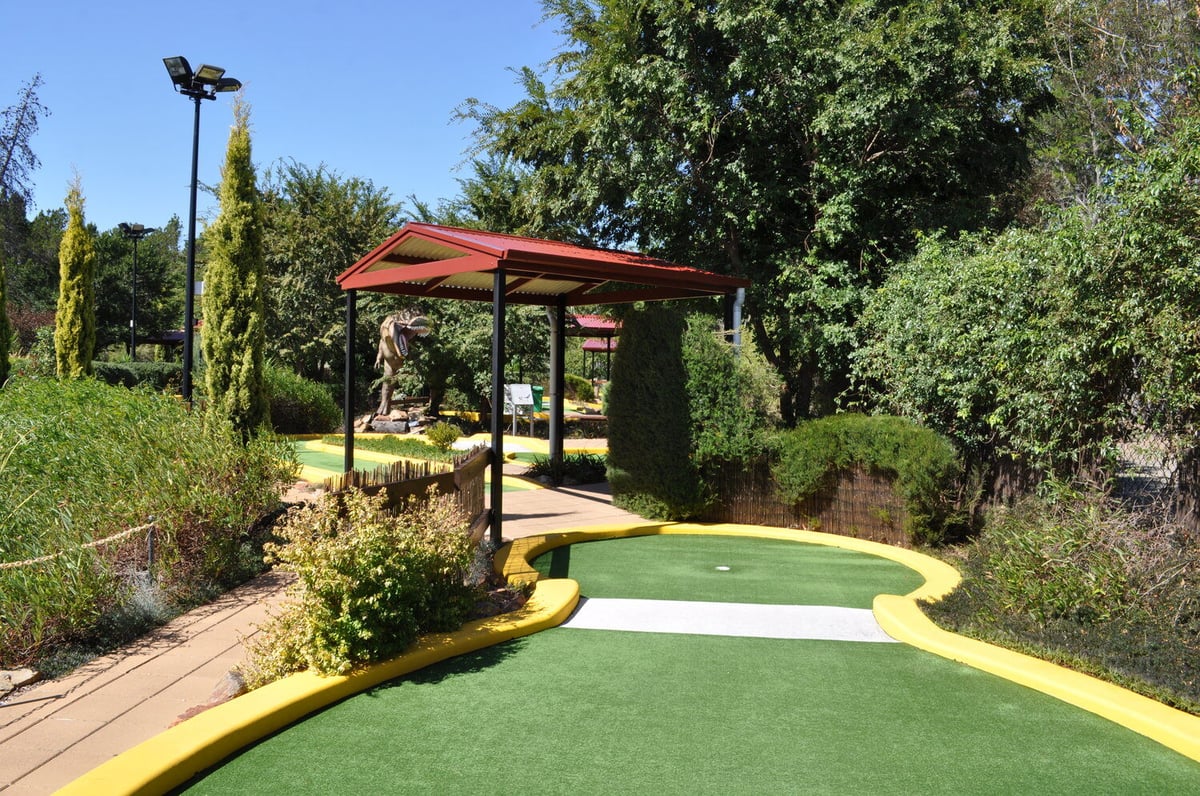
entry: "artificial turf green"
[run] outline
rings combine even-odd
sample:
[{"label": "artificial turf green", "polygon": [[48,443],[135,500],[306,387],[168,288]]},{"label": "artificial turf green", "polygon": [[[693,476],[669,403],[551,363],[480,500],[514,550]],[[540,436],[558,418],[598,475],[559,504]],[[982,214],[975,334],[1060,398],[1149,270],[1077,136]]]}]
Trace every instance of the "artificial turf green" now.
[{"label": "artificial turf green", "polygon": [[[331,475],[343,473],[344,459],[344,454],[307,448],[301,443],[296,443],[295,448],[298,460],[301,464],[322,470],[329,471]],[[382,463],[372,461],[368,462],[360,460],[356,469],[368,471],[380,467]],[[506,484],[502,487],[504,492],[522,491],[522,487],[511,486]]]},{"label": "artificial turf green", "polygon": [[899,644],[876,644],[610,632],[560,628],[440,664],[338,704],[261,743],[194,783],[194,793],[735,793],[1200,793],[1200,765],[1110,722],[1028,689]]},{"label": "artificial turf green", "polygon": [[538,571],[549,577],[569,577],[579,581],[584,596],[774,604],[802,604],[870,608],[875,594],[907,594],[922,585],[924,579],[915,571],[889,560],[842,549],[786,541],[714,536],[663,535],[598,541],[566,546],[542,555],[533,562]]}]

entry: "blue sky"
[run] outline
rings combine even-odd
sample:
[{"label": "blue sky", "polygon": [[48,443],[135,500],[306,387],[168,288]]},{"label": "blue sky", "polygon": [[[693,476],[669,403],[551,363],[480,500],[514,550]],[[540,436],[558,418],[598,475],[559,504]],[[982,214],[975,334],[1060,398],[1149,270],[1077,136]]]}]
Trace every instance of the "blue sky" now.
[{"label": "blue sky", "polygon": [[[42,165],[33,176],[36,210],[61,207],[73,174],[81,176],[86,219],[105,231],[124,221],[159,227],[175,214],[185,221],[188,207],[193,111],[192,101],[174,92],[161,58],[182,54],[196,69],[202,62],[219,66],[241,81],[251,110],[253,158],[260,171],[284,157],[314,167],[322,163],[343,176],[367,178],[399,200],[412,195],[432,203],[456,195],[471,131],[470,124],[451,122],[454,109],[468,96],[505,107],[522,96],[510,68],[530,66],[540,70],[560,45],[555,22],[542,22],[541,0],[315,1],[215,3],[85,2],[74,0],[48,3],[12,0],[0,15],[7,33],[0,51],[0,108],[13,105],[24,82],[40,71],[44,81],[39,97],[50,111],[31,143]],[[230,94],[202,104],[198,175],[201,184],[216,185],[232,119]],[[215,214],[215,200],[202,191],[198,198],[201,218]]]}]

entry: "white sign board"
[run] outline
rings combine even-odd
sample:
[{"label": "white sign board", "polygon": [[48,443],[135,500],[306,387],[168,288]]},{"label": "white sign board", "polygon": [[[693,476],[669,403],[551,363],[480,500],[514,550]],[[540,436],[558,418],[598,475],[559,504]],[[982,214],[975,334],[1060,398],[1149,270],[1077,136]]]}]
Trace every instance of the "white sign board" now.
[{"label": "white sign board", "polygon": [[[534,402],[533,398],[532,385],[528,384],[511,384],[505,386],[505,402],[507,407],[518,406],[532,406]],[[511,411],[511,408],[507,408],[506,411]]]}]

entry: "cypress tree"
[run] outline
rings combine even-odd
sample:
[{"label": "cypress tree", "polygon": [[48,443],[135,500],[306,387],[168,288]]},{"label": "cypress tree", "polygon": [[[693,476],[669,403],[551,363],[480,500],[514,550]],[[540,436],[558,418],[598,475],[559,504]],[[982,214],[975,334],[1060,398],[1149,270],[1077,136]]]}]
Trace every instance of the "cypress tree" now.
[{"label": "cypress tree", "polygon": [[263,371],[263,349],[265,344],[263,283],[264,269],[262,212],[252,163],[248,105],[239,98],[234,104],[235,123],[230,135],[219,194],[220,214],[206,235],[209,257],[204,276],[202,348],[206,363],[205,382],[210,410],[228,419],[245,440],[268,421],[269,411]]},{"label": "cypress tree", "polygon": [[675,520],[695,515],[703,506],[699,474],[691,456],[691,420],[683,353],[684,319],[673,309],[653,303],[623,319],[621,341],[614,360],[608,403],[609,435],[608,473],[614,504],[649,518]]},{"label": "cypress tree", "polygon": [[54,337],[57,375],[61,378],[78,378],[91,375],[96,336],[94,285],[97,258],[95,244],[84,223],[84,198],[77,178],[67,194],[68,223],[59,247],[60,283],[56,313]]}]

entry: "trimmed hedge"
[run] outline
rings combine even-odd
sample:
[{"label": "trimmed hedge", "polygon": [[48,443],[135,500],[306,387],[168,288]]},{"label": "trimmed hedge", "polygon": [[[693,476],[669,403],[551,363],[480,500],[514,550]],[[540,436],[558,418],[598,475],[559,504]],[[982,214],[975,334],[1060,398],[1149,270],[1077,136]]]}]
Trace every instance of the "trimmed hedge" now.
[{"label": "trimmed hedge", "polygon": [[607,410],[609,421],[608,477],[615,505],[648,518],[676,520],[696,515],[703,506],[700,477],[691,457],[691,419],[682,346],[685,322],[681,316],[660,304],[650,304],[643,310],[633,312],[623,320],[622,344],[615,354]]},{"label": "trimmed hedge", "polygon": [[271,424],[276,432],[282,434],[298,434],[325,433],[337,429],[342,419],[342,413],[325,386],[302,377],[285,368],[268,363],[264,368],[264,377],[269,403]]},{"label": "trimmed hedge", "polygon": [[174,391],[178,389],[182,381],[182,364],[173,362],[140,361],[134,362],[105,362],[97,361],[93,363],[93,374],[100,380],[111,385],[132,388],[142,385],[147,385],[157,392]]},{"label": "trimmed hedge", "polygon": [[934,544],[943,542],[964,521],[954,505],[961,468],[955,449],[945,438],[904,418],[855,414],[842,414],[811,421],[779,436],[780,458],[772,469],[779,495],[784,501],[795,502],[832,487],[841,472],[855,465],[894,478],[894,487],[905,502],[909,515],[908,534],[915,543]]}]

